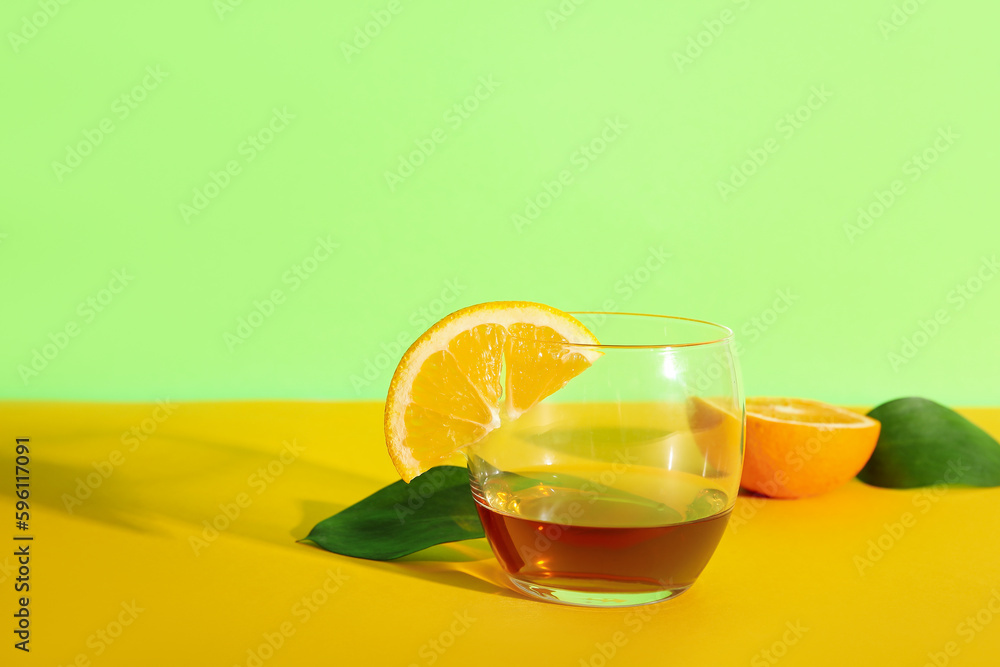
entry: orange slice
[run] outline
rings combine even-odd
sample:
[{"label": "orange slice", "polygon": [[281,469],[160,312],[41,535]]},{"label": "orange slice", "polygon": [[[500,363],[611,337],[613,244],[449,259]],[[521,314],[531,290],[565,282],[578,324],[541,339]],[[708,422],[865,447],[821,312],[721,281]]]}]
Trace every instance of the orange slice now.
[{"label": "orange slice", "polygon": [[747,398],[746,403],[746,441],[741,486],[752,491],[776,498],[794,498],[818,495],[838,487],[857,475],[871,456],[877,442],[881,424],[876,420],[837,406],[811,400],[790,398]]},{"label": "orange slice", "polygon": [[571,350],[563,346],[539,344],[535,341],[597,345],[596,337],[572,316],[545,305],[528,302],[507,301],[480,304],[457,311],[433,325],[404,354],[392,378],[386,402],[384,425],[388,451],[399,474],[406,482],[481,439],[504,422],[515,418],[585,370],[601,354],[597,349],[584,347]]}]

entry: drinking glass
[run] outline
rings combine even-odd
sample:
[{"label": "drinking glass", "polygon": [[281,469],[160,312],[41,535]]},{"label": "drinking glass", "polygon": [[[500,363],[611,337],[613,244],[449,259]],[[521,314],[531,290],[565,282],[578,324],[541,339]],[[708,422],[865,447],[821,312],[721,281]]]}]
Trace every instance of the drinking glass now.
[{"label": "drinking glass", "polygon": [[625,606],[652,603],[677,596],[693,585],[721,540],[738,491],[743,456],[744,402],[732,331],[724,326],[685,318],[651,315],[588,312],[574,313],[603,343],[599,345],[516,339],[516,343],[545,355],[580,356],[591,361],[591,366],[520,416],[507,421],[467,452],[473,494],[491,549],[514,585],[529,596],[557,602],[585,606]]}]

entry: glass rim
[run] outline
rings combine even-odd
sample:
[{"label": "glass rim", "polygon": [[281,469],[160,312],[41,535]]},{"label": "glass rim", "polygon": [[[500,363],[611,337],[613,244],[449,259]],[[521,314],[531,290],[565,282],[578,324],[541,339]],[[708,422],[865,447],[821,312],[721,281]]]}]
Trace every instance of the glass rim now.
[{"label": "glass rim", "polygon": [[706,325],[714,328],[725,334],[720,337],[686,343],[621,344],[585,343],[550,341],[523,338],[510,334],[515,339],[579,349],[597,350],[618,349],[665,349],[688,348],[730,343],[734,337],[733,330],[726,326],[710,321],[686,317],[645,313],[597,311],[564,311],[578,320],[580,315],[592,315],[635,318],[647,318]]}]

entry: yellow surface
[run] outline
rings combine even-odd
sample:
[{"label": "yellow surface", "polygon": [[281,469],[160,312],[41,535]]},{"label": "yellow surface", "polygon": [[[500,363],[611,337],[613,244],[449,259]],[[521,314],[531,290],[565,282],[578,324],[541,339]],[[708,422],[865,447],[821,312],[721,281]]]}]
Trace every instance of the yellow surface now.
[{"label": "yellow surface", "polygon": [[[31,437],[31,653],[13,649],[14,547],[0,551],[0,607],[4,620],[0,664],[78,665],[550,665],[925,665],[988,665],[997,665],[1000,644],[1000,489],[880,490],[855,481],[823,497],[791,501],[740,497],[732,522],[716,554],[695,586],[677,600],[638,609],[598,610],[563,607],[522,598],[502,585],[500,573],[483,540],[436,548],[391,564],[354,560],[295,543],[313,524],[397,478],[383,446],[381,403],[172,403],[170,414],[154,405],[0,403],[4,512],[8,517],[0,539],[14,546],[13,451],[15,437]],[[228,504],[247,504],[227,529],[195,551],[190,540]],[[90,495],[68,513],[65,503],[88,474],[109,467]],[[1000,409],[964,410],[966,415],[996,436],[1000,434]],[[268,635],[279,648],[258,653]],[[270,482],[258,475],[271,464]],[[146,440],[131,439],[133,426]],[[881,541],[885,554],[872,550]]]}]

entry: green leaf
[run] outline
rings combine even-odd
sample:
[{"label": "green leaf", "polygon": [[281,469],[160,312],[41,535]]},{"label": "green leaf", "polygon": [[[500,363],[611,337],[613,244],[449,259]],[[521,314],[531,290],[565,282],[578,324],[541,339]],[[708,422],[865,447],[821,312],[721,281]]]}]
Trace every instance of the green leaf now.
[{"label": "green leaf", "polygon": [[390,560],[442,543],[484,537],[471,491],[468,470],[453,466],[438,466],[417,477],[408,484],[400,480],[317,524],[303,541],[311,542],[326,550],[343,555],[374,560]]},{"label": "green leaf", "polygon": [[924,398],[910,397],[887,402],[869,411],[869,416],[881,422],[881,432],[873,454],[858,476],[861,481],[875,486],[893,488],[910,488],[941,484],[952,484],[985,487],[1000,486],[1000,444],[985,432],[951,409]]}]

